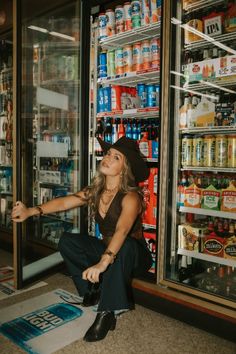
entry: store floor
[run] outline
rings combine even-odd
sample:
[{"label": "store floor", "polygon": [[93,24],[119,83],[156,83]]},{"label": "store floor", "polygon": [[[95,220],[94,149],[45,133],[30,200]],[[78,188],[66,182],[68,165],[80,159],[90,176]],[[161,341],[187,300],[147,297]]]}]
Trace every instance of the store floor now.
[{"label": "store floor", "polygon": [[[186,324],[182,322],[163,315],[145,308],[136,304],[136,309],[125,314],[118,319],[115,332],[110,331],[104,340],[96,343],[87,343],[82,340],[79,340],[54,353],[57,354],[112,354],[129,354],[133,353],[138,354],[145,354],[143,353],[156,354],[232,354],[236,354],[236,344]],[[4,300],[0,300],[0,309],[25,300],[31,297],[37,296],[58,288],[62,288],[70,292],[75,293],[75,289],[70,277],[64,275],[58,272],[52,275],[41,278],[49,285],[20,294]],[[24,352],[4,337],[0,336],[0,350],[1,354],[19,354]],[[7,253],[1,252],[1,256],[0,265],[6,265],[5,261],[8,257]]]}]

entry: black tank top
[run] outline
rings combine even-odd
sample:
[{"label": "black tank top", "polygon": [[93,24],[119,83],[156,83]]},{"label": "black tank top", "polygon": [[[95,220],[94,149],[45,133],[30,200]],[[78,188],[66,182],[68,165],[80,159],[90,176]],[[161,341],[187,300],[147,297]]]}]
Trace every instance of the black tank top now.
[{"label": "black tank top", "polygon": [[[122,208],[122,201],[126,193],[119,191],[118,191],[111,203],[107,212],[104,218],[103,219],[100,214],[98,210],[95,216],[95,221],[98,223],[100,232],[103,236],[104,240],[108,239],[112,237],[115,231],[119,216],[120,216]],[[143,239],[142,224],[141,217],[142,216],[138,215],[128,235],[128,236],[133,237],[137,239]]]}]

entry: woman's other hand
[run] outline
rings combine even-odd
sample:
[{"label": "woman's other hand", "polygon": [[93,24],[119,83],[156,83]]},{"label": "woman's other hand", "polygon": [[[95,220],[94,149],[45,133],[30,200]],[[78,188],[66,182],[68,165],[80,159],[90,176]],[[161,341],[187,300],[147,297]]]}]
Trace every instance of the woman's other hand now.
[{"label": "woman's other hand", "polygon": [[110,263],[110,257],[106,255],[103,255],[99,263],[95,264],[95,265],[88,268],[82,273],[82,278],[85,280],[87,280],[93,283],[95,283],[99,282],[99,278],[100,274],[104,272],[107,268]]},{"label": "woman's other hand", "polygon": [[21,201],[17,201],[14,207],[13,206],[11,217],[12,215],[12,220],[15,222],[22,222],[27,219],[30,215],[30,208],[27,208]]}]

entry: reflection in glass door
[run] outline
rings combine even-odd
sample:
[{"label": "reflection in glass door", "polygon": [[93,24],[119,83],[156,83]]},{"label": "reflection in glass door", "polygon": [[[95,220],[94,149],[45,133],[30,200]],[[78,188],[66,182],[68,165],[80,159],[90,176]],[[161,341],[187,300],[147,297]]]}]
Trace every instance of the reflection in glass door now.
[{"label": "reflection in glass door", "polygon": [[[22,57],[21,75],[22,83],[21,106],[21,132],[22,148],[19,156],[21,160],[22,200],[27,206],[35,206],[57,197],[71,194],[78,190],[80,185],[79,172],[79,90],[79,56],[80,40],[79,35],[80,22],[79,1],[73,1],[65,6],[62,1],[52,5],[46,3],[41,5],[38,10],[25,5],[27,1],[22,1]],[[23,281],[38,273],[62,262],[62,258],[57,251],[57,245],[61,236],[64,231],[78,231],[79,225],[78,209],[30,219],[22,224]]]}]

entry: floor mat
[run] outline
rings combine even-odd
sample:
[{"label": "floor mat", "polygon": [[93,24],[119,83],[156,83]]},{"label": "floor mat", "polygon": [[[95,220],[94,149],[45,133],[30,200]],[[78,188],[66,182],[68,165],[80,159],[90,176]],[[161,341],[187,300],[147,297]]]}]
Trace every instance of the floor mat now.
[{"label": "floor mat", "polygon": [[0,311],[0,334],[2,334],[26,351],[27,353],[36,354],[50,354],[77,340],[82,338],[87,330],[93,322],[96,316],[96,311],[94,307],[85,308],[73,303],[80,302],[81,298],[66,291],[61,289],[57,289],[48,293],[32,298],[1,310]]}]

